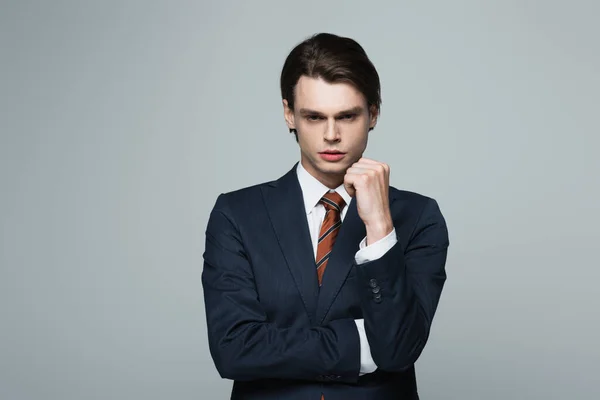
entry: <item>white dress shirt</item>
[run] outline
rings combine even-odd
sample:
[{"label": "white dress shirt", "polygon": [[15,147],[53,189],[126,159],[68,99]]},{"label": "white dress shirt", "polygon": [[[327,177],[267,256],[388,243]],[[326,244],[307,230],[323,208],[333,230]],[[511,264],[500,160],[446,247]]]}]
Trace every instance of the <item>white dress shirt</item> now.
[{"label": "white dress shirt", "polygon": [[[326,193],[336,191],[344,200],[347,205],[343,208],[340,216],[343,221],[352,198],[347,192],[342,184],[334,190],[331,190],[316,179],[303,167],[300,161],[297,167],[297,175],[302,191],[314,253],[316,259],[318,239],[321,226],[325,216],[326,210],[324,206],[318,202]],[[360,242],[359,249],[355,255],[355,260],[358,265],[378,259],[396,244],[397,240],[394,228],[390,234],[376,242],[366,246],[366,237]],[[360,339],[360,376],[375,371],[377,367],[372,358],[370,351],[370,347],[365,332],[363,319],[355,320]]]}]

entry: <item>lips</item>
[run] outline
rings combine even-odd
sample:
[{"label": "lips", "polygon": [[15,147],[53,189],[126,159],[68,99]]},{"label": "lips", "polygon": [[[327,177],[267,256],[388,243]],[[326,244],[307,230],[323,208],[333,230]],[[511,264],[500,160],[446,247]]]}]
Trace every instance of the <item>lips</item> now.
[{"label": "lips", "polygon": [[335,162],[340,160],[344,158],[345,157],[345,153],[335,150],[327,150],[323,152],[318,153],[323,160],[330,162]]}]

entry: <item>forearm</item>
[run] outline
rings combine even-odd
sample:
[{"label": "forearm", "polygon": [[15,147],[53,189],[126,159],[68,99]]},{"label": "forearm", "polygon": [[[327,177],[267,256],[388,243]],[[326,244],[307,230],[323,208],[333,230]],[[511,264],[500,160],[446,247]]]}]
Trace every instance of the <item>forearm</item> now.
[{"label": "forearm", "polygon": [[299,329],[287,328],[278,328],[275,324],[267,322],[244,322],[238,321],[227,329],[220,322],[209,323],[209,331],[213,330],[209,338],[210,350],[220,375],[225,378],[237,380],[254,380],[271,378],[313,380],[333,380],[347,382],[355,382],[358,377],[360,362],[360,349],[358,332],[352,319],[334,321],[325,326]]},{"label": "forearm", "polygon": [[353,319],[335,320],[324,326],[281,327],[269,320],[254,288],[254,282],[249,273],[242,273],[242,259],[228,252],[220,252],[215,260],[217,263],[219,258],[228,261],[218,266],[212,263],[212,248],[209,243],[203,274],[204,297],[210,349],[216,367],[222,377],[235,380],[251,380],[275,378],[283,379],[326,380],[352,382],[357,381],[360,365],[360,341],[358,331]]},{"label": "forearm", "polygon": [[427,338],[429,329],[426,321],[419,317],[419,304],[407,281],[404,268],[390,268],[386,263],[387,259],[391,256],[384,259],[357,267],[361,307],[363,312],[365,332],[369,341],[371,354],[378,368],[390,371],[401,370],[413,364],[421,353]]},{"label": "forearm", "polygon": [[444,219],[435,201],[431,199],[423,208],[411,238],[404,246],[398,241],[381,257],[356,266],[357,270],[357,281],[365,328],[373,359],[380,369],[392,371],[404,369],[411,366],[419,357],[428,339],[434,316],[446,278],[445,267],[448,244],[448,233]]}]

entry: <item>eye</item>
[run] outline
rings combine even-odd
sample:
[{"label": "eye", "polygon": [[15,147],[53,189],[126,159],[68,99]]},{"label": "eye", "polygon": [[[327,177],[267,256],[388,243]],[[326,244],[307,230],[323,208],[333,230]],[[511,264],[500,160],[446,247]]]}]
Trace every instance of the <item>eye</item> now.
[{"label": "eye", "polygon": [[322,119],[322,117],[317,115],[307,115],[306,118],[308,121],[317,121]]},{"label": "eye", "polygon": [[340,119],[345,120],[353,120],[356,116],[356,114],[352,113],[348,114],[342,115]]}]

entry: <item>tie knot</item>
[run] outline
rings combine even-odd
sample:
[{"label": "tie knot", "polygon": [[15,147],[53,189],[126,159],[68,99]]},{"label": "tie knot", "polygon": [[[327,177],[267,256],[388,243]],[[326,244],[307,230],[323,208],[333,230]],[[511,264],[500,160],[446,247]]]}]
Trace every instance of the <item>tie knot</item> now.
[{"label": "tie knot", "polygon": [[327,210],[334,210],[338,212],[342,212],[341,211],[345,205],[344,199],[336,192],[328,192],[321,198],[320,203],[324,205]]}]

